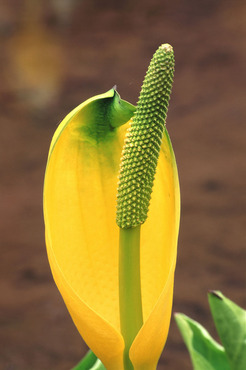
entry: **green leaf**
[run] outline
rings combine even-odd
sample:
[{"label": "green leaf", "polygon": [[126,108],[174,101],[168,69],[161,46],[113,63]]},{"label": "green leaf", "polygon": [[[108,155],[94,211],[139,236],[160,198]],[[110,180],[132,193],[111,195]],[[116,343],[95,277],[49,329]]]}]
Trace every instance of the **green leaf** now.
[{"label": "green leaf", "polygon": [[214,291],[209,293],[208,297],[211,310],[215,324],[217,330],[222,343],[225,349],[232,370],[246,370],[246,311],[224,296],[221,292]]},{"label": "green leaf", "polygon": [[106,369],[102,363],[90,349],[85,356],[72,370],[106,370]]},{"label": "green leaf", "polygon": [[226,357],[224,348],[217,343],[210,335],[205,328],[195,321],[183,314],[179,313],[180,314],[175,314],[175,319],[183,338],[186,345],[189,351],[193,366],[195,370],[230,370],[230,367]]},{"label": "green leaf", "polygon": [[98,358],[94,365],[90,370],[106,370],[106,369],[102,363]]}]

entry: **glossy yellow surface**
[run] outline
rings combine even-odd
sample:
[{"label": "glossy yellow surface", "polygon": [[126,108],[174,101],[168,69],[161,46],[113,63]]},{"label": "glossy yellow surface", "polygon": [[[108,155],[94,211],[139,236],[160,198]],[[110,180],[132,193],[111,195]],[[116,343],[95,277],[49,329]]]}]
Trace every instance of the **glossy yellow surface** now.
[{"label": "glossy yellow surface", "polygon": [[[71,113],[58,128],[52,142],[45,176],[44,195],[44,213],[48,256],[54,278],[74,322],[81,335],[92,350],[101,360],[108,370],[123,370],[123,355],[124,343],[120,330],[119,307],[118,268],[119,229],[115,222],[117,186],[121,152],[127,127],[129,123],[109,131],[103,138],[89,137],[85,130],[89,116],[83,113],[87,101]],[[154,185],[148,218],[141,228],[141,277],[144,324],[135,339],[130,350],[130,357],[135,370],[150,370],[155,369],[167,337],[170,320],[180,212],[179,186],[175,160],[169,141],[167,132],[165,132]]]}]

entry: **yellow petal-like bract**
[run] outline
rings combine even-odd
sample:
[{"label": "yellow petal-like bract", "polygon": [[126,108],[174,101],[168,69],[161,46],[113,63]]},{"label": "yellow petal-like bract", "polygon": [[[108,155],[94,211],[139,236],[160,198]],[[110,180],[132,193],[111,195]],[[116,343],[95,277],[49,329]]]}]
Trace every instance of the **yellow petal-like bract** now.
[{"label": "yellow petal-like bract", "polygon": [[[54,278],[78,331],[95,354],[100,358],[107,370],[123,370],[123,359],[124,341],[120,330],[118,272],[118,261],[119,229],[116,223],[116,205],[117,185],[121,154],[127,127],[134,111],[134,107],[120,99],[117,93],[113,90],[88,100],[69,114],[59,126],[52,140],[46,171],[44,189],[44,213],[48,256]],[[168,134],[165,128],[162,147],[157,168],[147,221],[142,225],[141,238],[141,281],[144,323],[132,344],[129,355],[135,370],[154,370],[166,340],[170,321],[180,212],[179,185],[175,159]]]}]

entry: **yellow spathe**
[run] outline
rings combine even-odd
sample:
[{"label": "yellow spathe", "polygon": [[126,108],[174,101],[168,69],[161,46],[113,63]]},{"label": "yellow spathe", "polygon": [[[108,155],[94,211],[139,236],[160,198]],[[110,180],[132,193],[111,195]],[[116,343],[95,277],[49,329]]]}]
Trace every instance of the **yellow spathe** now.
[{"label": "yellow spathe", "polygon": [[[118,277],[118,263],[119,229],[116,223],[116,199],[119,165],[125,134],[129,123],[122,125],[125,118],[129,119],[133,113],[131,106],[124,106],[125,112],[117,111],[115,102],[117,98],[116,93],[111,91],[91,99],[82,104],[67,116],[57,129],[51,144],[45,178],[44,191],[44,213],[48,256],[54,278],[74,322],[81,335],[92,350],[102,361],[107,370],[123,370],[123,359],[124,341],[120,331]],[[130,357],[135,370],[150,370],[155,369],[167,337],[171,312],[180,210],[179,185],[175,159],[167,132],[165,131],[153,190],[148,219],[141,227],[141,278],[144,324],[135,339],[130,350]],[[117,124],[117,113],[120,118]]]}]

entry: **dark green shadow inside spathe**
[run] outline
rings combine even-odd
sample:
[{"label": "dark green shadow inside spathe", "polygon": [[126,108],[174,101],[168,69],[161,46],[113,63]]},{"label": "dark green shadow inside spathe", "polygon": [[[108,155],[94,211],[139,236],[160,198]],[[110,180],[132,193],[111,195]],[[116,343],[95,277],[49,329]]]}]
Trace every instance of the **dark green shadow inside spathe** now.
[{"label": "dark green shadow inside spathe", "polygon": [[74,119],[76,123],[76,130],[83,132],[83,138],[96,143],[112,138],[116,132],[118,127],[128,122],[132,117],[135,111],[135,107],[131,104],[121,99],[117,91],[113,88],[106,93],[103,98],[92,101],[85,106],[79,111]]}]

